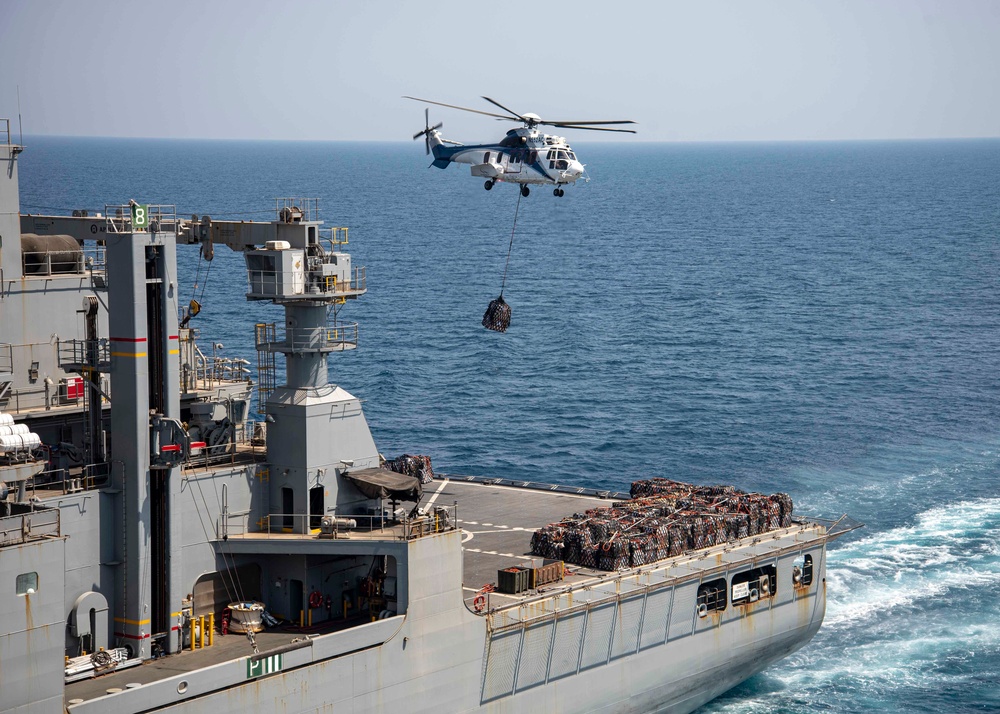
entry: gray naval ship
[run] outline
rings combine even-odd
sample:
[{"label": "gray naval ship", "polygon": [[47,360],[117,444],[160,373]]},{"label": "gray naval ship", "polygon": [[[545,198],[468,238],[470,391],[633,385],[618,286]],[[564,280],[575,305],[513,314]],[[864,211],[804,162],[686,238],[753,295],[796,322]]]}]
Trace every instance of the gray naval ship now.
[{"label": "gray naval ship", "polygon": [[[658,553],[648,563],[615,562],[612,569],[568,565],[530,553],[532,533],[565,517],[581,519],[625,495],[476,478],[437,477],[429,482],[385,469],[358,398],[327,379],[328,356],[357,346],[357,325],[340,322],[341,307],[366,293],[365,273],[345,251],[347,229],[322,227],[315,201],[278,200],[273,222],[180,220],[172,207],[129,204],[68,216],[23,215],[19,212],[18,159],[22,147],[11,142],[9,122],[0,126],[0,712],[161,712],[689,712],[808,642],[821,625],[825,608],[826,543],[854,526],[848,521],[787,519],[768,530]],[[255,384],[246,365],[201,348],[190,320],[198,305],[179,306],[176,249],[190,244],[210,259],[214,245],[244,253],[248,301],[271,301],[284,309],[284,325],[257,324]],[[252,389],[259,390],[261,420],[250,421]],[[285,384],[277,385],[277,355],[283,355]]]}]

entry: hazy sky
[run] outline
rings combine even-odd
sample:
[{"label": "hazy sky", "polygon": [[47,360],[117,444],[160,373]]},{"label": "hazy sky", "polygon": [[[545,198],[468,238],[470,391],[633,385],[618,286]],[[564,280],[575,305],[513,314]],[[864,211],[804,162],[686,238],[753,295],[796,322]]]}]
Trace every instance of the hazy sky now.
[{"label": "hazy sky", "polygon": [[[633,119],[641,123],[635,140],[664,141],[964,137],[1000,136],[1000,2],[989,0],[902,0],[611,2],[438,2],[199,0],[162,2],[99,0],[0,0],[0,117],[17,117],[17,84],[26,134],[166,137],[403,140],[423,126],[423,106],[400,98],[403,93],[490,111],[479,95],[489,95],[517,110],[559,120]],[[505,126],[489,118],[432,107],[432,121],[445,121],[444,135],[467,143],[498,138]],[[605,140],[625,135],[591,133],[586,139]]]}]

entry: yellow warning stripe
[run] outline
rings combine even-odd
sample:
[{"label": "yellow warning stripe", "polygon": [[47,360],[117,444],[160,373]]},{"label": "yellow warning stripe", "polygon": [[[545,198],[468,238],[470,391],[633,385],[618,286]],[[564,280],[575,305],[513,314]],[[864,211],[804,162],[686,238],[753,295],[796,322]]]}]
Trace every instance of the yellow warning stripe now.
[{"label": "yellow warning stripe", "polygon": [[179,354],[179,350],[175,349],[174,350],[170,350],[169,349],[168,354],[173,355]]},{"label": "yellow warning stripe", "polygon": [[132,620],[124,618],[115,617],[114,621],[120,623],[139,626],[146,625],[150,623],[150,619],[140,620]]},{"label": "yellow warning stripe", "polygon": [[111,356],[122,357],[131,357],[133,358],[146,357],[148,353],[142,352],[131,353],[129,352],[111,352]]}]

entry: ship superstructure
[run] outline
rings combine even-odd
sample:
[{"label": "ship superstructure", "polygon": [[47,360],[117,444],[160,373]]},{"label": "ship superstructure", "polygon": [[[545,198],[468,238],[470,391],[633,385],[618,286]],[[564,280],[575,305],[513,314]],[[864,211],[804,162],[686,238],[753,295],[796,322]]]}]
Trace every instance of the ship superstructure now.
[{"label": "ship superstructure", "polygon": [[[172,207],[129,202],[106,207],[100,215],[42,216],[19,214],[17,155],[8,133],[0,138],[0,337],[0,455],[0,712],[280,711],[690,711],[808,641],[820,626],[825,606],[825,546],[849,525],[796,519],[766,533],[714,543],[638,566],[605,571],[530,556],[531,531],[618,498],[621,494],[443,477],[429,483],[385,469],[358,398],[328,380],[328,356],[358,346],[358,327],[340,320],[341,307],[367,292],[365,271],[351,263],[344,228],[324,229],[315,200],[279,200],[272,222],[180,220]],[[245,254],[249,302],[272,301],[284,310],[282,325],[258,324],[255,337],[264,397],[261,420],[249,422],[252,385],[243,367],[204,353],[178,299],[176,251],[186,245],[225,246]],[[284,358],[285,385],[275,384],[275,354]],[[499,579],[506,593],[482,587]]]}]

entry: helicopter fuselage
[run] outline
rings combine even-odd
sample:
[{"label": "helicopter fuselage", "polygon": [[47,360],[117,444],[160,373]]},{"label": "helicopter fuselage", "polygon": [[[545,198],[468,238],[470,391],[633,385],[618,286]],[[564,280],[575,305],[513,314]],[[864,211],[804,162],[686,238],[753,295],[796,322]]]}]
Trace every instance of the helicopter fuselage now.
[{"label": "helicopter fuselage", "polygon": [[433,165],[442,169],[453,163],[470,164],[472,175],[494,181],[522,184],[552,184],[558,186],[574,183],[584,175],[584,167],[563,137],[543,134],[536,129],[524,127],[510,130],[498,144],[463,145],[443,139],[439,131],[431,130],[428,137],[434,160]]}]

